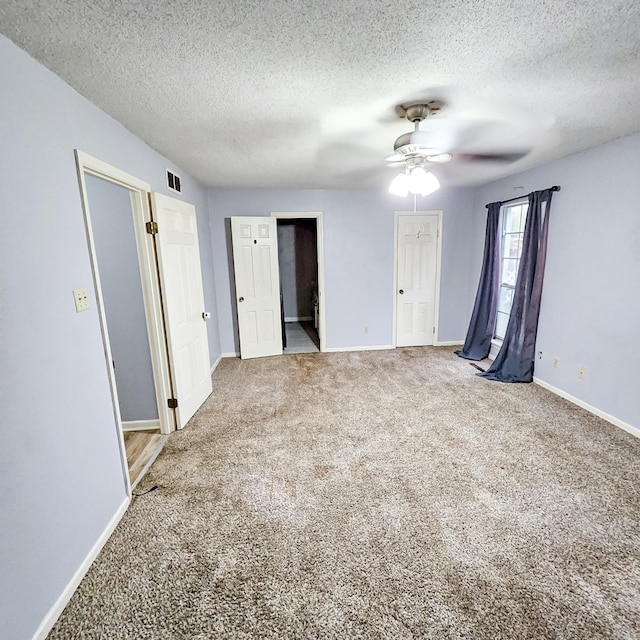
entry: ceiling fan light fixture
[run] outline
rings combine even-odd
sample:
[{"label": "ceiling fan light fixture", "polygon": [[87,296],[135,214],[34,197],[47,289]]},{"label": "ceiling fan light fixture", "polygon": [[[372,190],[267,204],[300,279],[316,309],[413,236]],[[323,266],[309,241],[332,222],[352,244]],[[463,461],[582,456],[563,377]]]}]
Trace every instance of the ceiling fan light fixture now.
[{"label": "ceiling fan light fixture", "polygon": [[409,178],[405,172],[404,172],[397,175],[392,181],[389,187],[389,192],[394,195],[405,197],[409,194]]},{"label": "ceiling fan light fixture", "polygon": [[425,196],[430,194],[436,191],[440,188],[440,184],[438,180],[434,174],[430,172],[426,172],[426,176],[423,181],[421,195]]},{"label": "ceiling fan light fixture", "polygon": [[423,196],[429,195],[439,189],[440,185],[437,179],[432,173],[419,166],[412,169],[409,178],[409,191],[414,194],[419,194]]},{"label": "ceiling fan light fixture", "polygon": [[409,191],[413,194],[421,194],[424,181],[425,181],[427,173],[422,167],[418,166],[413,168],[410,173],[409,178]]}]

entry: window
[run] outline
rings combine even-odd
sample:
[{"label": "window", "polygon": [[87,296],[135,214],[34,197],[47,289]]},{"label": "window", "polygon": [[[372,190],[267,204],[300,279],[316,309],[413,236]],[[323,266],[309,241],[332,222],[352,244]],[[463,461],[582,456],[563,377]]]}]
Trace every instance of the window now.
[{"label": "window", "polygon": [[500,341],[504,339],[513,301],[516,281],[522,249],[524,230],[528,207],[528,201],[521,201],[505,205],[501,209],[501,256],[500,281],[494,338]]}]

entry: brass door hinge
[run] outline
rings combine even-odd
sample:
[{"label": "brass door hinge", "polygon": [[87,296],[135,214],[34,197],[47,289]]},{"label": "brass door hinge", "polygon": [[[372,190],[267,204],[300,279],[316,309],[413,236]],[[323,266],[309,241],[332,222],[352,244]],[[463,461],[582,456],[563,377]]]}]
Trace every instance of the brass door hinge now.
[{"label": "brass door hinge", "polygon": [[151,221],[146,223],[146,230],[148,234],[154,235],[158,233],[158,226],[157,222],[153,221]]},{"label": "brass door hinge", "polygon": [[170,409],[174,409],[178,407],[178,400],[175,398],[170,398],[167,400],[168,406]]}]

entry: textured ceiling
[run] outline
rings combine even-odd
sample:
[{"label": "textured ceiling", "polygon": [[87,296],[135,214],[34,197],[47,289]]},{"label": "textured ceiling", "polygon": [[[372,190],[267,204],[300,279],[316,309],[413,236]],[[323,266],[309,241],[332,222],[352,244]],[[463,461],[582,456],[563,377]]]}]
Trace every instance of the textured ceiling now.
[{"label": "textured ceiling", "polygon": [[250,1],[136,0],[3,0],[0,9],[0,27],[3,33],[146,142],[208,186],[266,186],[286,188],[350,188],[386,186],[395,173],[383,165],[396,137],[412,126],[394,116],[394,105],[419,98],[442,99],[446,108],[422,127],[433,132],[436,144],[467,152],[506,151],[532,147],[526,158],[510,164],[456,161],[433,169],[444,184],[478,184],[640,130],[640,2],[613,0],[532,0],[504,2],[488,0],[254,0]]}]

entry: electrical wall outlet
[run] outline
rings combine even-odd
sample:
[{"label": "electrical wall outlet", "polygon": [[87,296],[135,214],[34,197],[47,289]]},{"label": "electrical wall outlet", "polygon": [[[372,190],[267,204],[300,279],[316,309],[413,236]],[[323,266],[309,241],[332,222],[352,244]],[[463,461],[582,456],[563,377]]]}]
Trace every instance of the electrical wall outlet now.
[{"label": "electrical wall outlet", "polygon": [[543,352],[542,351],[538,351],[538,359],[541,360],[543,356]]},{"label": "electrical wall outlet", "polygon": [[585,379],[586,375],[586,368],[583,366],[582,366],[578,368],[578,375],[579,379]]},{"label": "electrical wall outlet", "polygon": [[368,326],[364,326],[364,333],[367,334],[369,333],[369,328]]},{"label": "electrical wall outlet", "polygon": [[559,368],[560,366],[560,358],[558,357],[554,357],[554,366],[555,368]]},{"label": "electrical wall outlet", "polygon": [[77,313],[88,310],[89,306],[88,293],[86,289],[74,289],[73,294]]}]

